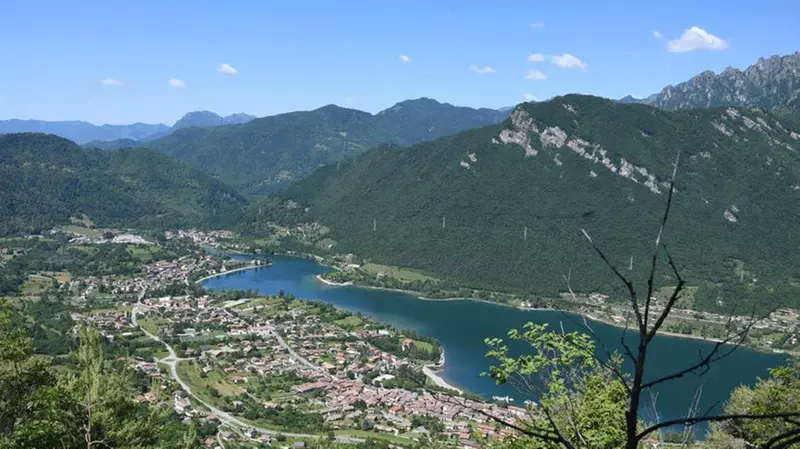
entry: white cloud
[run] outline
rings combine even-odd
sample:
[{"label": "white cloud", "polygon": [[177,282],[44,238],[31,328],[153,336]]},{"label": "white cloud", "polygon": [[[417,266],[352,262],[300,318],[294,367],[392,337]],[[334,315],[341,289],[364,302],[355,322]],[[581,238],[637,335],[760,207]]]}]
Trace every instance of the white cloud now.
[{"label": "white cloud", "polygon": [[528,93],[524,93],[522,96],[525,102],[526,101],[528,102],[533,101],[537,101],[537,97],[532,94]]},{"label": "white cloud", "polygon": [[531,80],[543,80],[547,79],[547,76],[542,72],[538,70],[535,70],[531,69],[526,73],[525,78]]},{"label": "white cloud", "polygon": [[409,63],[410,61],[410,60],[409,56],[405,55],[402,55],[399,57],[400,61],[401,61],[405,63]]},{"label": "white cloud", "polygon": [[344,98],[344,103],[349,104],[350,104],[354,101],[353,100],[350,96]]},{"label": "white cloud", "polygon": [[530,22],[529,27],[535,29],[543,28],[545,25],[543,21],[537,21],[535,22],[531,23]]},{"label": "white cloud", "polygon": [[587,71],[587,64],[586,64],[578,58],[568,53],[564,53],[564,54],[551,57],[551,62],[556,65],[563,68],[572,68],[583,71]]},{"label": "white cloud", "polygon": [[668,41],[667,48],[669,52],[680,53],[696,50],[722,50],[726,49],[728,45],[726,41],[709,33],[703,29],[696,26],[694,26],[682,32],[684,33],[679,38]]},{"label": "white cloud", "polygon": [[543,54],[537,53],[532,53],[527,57],[527,61],[536,63],[540,62],[544,62],[545,58]]},{"label": "white cloud", "polygon": [[490,66],[485,66],[481,67],[477,65],[474,64],[470,66],[470,70],[478,74],[489,74],[494,73],[495,70]]},{"label": "white cloud", "polygon": [[661,39],[664,37],[662,33],[656,30],[653,30],[652,33],[653,37],[657,39]]},{"label": "white cloud", "polygon": [[122,85],[123,83],[117,80],[110,77],[107,77],[99,82],[103,83],[101,84],[116,86]]},{"label": "white cloud", "polygon": [[168,81],[168,85],[171,87],[176,88],[181,88],[185,87],[185,83],[183,80],[172,78],[171,77]]},{"label": "white cloud", "polygon": [[238,70],[234,67],[226,63],[221,63],[216,67],[217,72],[228,75],[234,75],[238,74]]}]

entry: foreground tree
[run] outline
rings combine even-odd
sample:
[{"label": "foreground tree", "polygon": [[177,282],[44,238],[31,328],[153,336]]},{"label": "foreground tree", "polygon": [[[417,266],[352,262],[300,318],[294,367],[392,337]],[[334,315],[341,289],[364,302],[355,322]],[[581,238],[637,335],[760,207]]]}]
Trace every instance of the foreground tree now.
[{"label": "foreground tree", "polygon": [[82,329],[79,333],[80,341],[77,351],[71,355],[74,363],[57,372],[51,368],[47,360],[33,354],[30,339],[24,329],[15,328],[11,325],[9,309],[0,304],[0,449],[9,448],[115,448],[120,449],[151,448],[200,447],[195,428],[185,426],[167,409],[146,407],[133,401],[134,387],[129,373],[119,367],[114,367],[104,358],[100,338],[94,330]]},{"label": "foreground tree", "polygon": [[[540,397],[541,405],[532,409],[532,417],[521,425],[494,418],[530,437],[534,443],[543,447],[584,448],[614,448],[637,449],[646,441],[656,440],[661,431],[680,426],[690,429],[697,424],[706,422],[719,423],[742,434],[752,435],[748,441],[749,446],[765,449],[785,449],[800,442],[800,410],[796,401],[787,405],[786,409],[777,409],[766,401],[760,407],[741,398],[747,393],[735,394],[724,413],[717,415],[692,409],[682,418],[644,423],[639,417],[655,387],[690,374],[702,376],[713,363],[731,354],[744,340],[757,319],[752,314],[747,324],[737,329],[729,319],[726,327],[730,333],[716,344],[695,363],[662,376],[646,376],[645,368],[651,346],[684,290],[685,282],[662,240],[672,203],[677,165],[676,161],[672,176],[664,214],[656,237],[643,295],[610,261],[586,230],[580,230],[602,261],[625,287],[632,325],[637,332],[637,344],[633,348],[622,339],[623,355],[612,353],[605,347],[605,357],[596,356],[590,337],[576,333],[566,334],[549,331],[543,326],[528,324],[524,332],[513,330],[508,334],[511,339],[525,341],[532,346],[535,354],[516,357],[508,356],[508,347],[499,339],[486,339],[490,349],[488,355],[497,359],[500,365],[491,368],[490,374],[498,383],[515,382]],[[665,303],[658,308],[654,302],[655,278],[661,255],[665,257],[676,284]],[[621,358],[627,358],[633,368],[630,374],[621,369]],[[787,393],[797,398],[800,394],[794,383]],[[764,429],[776,429],[773,437],[765,437]],[[595,336],[594,330],[584,321],[584,326],[589,335]]]}]

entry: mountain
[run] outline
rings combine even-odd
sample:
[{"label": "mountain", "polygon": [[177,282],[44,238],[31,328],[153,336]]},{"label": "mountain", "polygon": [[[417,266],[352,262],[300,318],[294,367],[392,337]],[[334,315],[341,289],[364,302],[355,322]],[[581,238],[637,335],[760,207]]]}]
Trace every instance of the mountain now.
[{"label": "mountain", "polygon": [[153,134],[169,131],[170,127],[162,124],[153,124],[137,123],[130,125],[110,125],[106,124],[100,126],[81,121],[60,121],[52,122],[36,120],[24,120],[12,119],[0,121],[0,134],[8,133],[37,132],[57,135],[81,144],[96,140],[102,140],[109,141],[117,139],[126,139],[141,140]]},{"label": "mountain", "polygon": [[110,141],[102,140],[94,140],[84,144],[82,146],[86,148],[95,148],[108,151],[114,151],[125,148],[134,148],[140,146],[140,143],[135,140],[126,138],[124,139],[118,139]]},{"label": "mountain", "polygon": [[[800,306],[800,229],[796,222],[800,214],[800,129],[765,109],[716,108],[670,112],[639,104],[625,104],[590,96],[568,95],[543,103],[521,103],[504,123],[463,132],[407,148],[381,147],[335,165],[324,167],[278,194],[277,201],[295,223],[316,221],[331,230],[325,237],[336,242],[334,252],[351,252],[373,261],[416,268],[479,288],[511,288],[551,297],[567,290],[564,279],[569,274],[575,291],[618,292],[619,285],[579,232],[584,228],[607,253],[611,261],[637,279],[642,279],[664,208],[674,159],[681,154],[673,208],[664,238],[689,285],[699,286],[693,301],[710,310],[735,298],[745,304],[776,304],[787,298]],[[668,267],[659,274],[659,284],[672,282]]]},{"label": "mountain", "polygon": [[289,113],[255,119],[244,124],[203,128],[185,128],[149,143],[148,147],[186,162],[229,184],[253,193],[267,192],[283,186],[287,182],[305,177],[317,168],[363,152],[382,143],[409,145],[455,133],[462,130],[502,121],[509,114],[489,109],[475,109],[450,105],[425,98],[401,102],[374,115],[361,111],[330,105],[314,110]]},{"label": "mountain", "polygon": [[100,225],[124,225],[146,227],[193,225],[215,213],[223,213],[244,203],[244,199],[230,188],[202,173],[168,157],[147,149],[129,149],[113,152],[83,148],[68,140],[57,136],[37,133],[0,134],[0,189],[3,193],[0,203],[0,236],[11,233],[44,231],[55,225],[67,222],[69,217],[84,214]]},{"label": "mountain", "polygon": [[224,117],[209,111],[197,111],[190,112],[185,115],[174,124],[172,128],[173,131],[179,129],[189,127],[207,127],[237,124],[242,124],[251,121],[257,117],[242,113],[232,114]]},{"label": "mountain", "polygon": [[672,86],[668,86],[659,93],[642,100],[626,97],[619,102],[631,101],[642,102],[661,108],[669,110],[731,106],[771,108],[780,113],[800,116],[800,52],[790,55],[761,58],[754,64],[743,70],[728,67],[719,74],[709,71],[705,71],[685,82]]}]

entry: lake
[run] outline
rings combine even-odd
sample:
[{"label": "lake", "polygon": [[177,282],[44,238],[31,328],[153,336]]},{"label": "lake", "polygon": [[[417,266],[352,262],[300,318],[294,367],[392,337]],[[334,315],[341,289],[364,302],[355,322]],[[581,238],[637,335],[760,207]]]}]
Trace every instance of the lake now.
[{"label": "lake", "polygon": [[[582,326],[575,324],[560,311],[528,311],[480,302],[464,300],[446,301],[426,301],[406,293],[351,286],[329,286],[316,279],[316,275],[332,270],[310,260],[276,255],[270,267],[243,271],[210,279],[203,283],[205,288],[251,290],[266,294],[276,294],[281,290],[299,298],[318,300],[386,322],[397,328],[407,328],[438,339],[446,352],[446,363],[441,376],[453,385],[488,398],[495,396],[511,396],[518,405],[527,397],[511,386],[497,386],[491,378],[479,376],[491,366],[491,360],[484,357],[486,350],[483,340],[487,337],[504,337],[510,328],[519,328],[527,322],[549,323],[551,329],[583,330]],[[743,384],[752,385],[758,377],[768,377],[768,369],[784,362],[786,356],[739,349],[729,357],[714,364],[709,372],[701,377],[690,375],[665,384],[657,398],[657,407],[661,420],[684,416],[696,392],[702,388],[700,412],[718,402],[722,403],[736,386]],[[713,343],[693,339],[664,336],[654,339],[648,357],[647,370],[653,376],[673,372],[698,361],[698,351],[709,351]],[[597,322],[589,322],[599,337],[611,350],[619,350],[622,329]]]}]

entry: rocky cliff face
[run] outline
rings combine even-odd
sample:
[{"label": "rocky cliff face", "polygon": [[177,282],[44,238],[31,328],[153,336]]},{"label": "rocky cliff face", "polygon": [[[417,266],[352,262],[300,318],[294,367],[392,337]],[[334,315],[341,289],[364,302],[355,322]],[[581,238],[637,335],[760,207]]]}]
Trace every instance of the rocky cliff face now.
[{"label": "rocky cliff face", "polygon": [[711,71],[705,71],[683,83],[666,87],[659,93],[644,99],[637,99],[626,97],[619,101],[626,103],[639,102],[670,110],[732,106],[769,108],[781,113],[800,116],[800,52],[791,55],[763,58],[743,71],[730,67],[718,74]]}]

